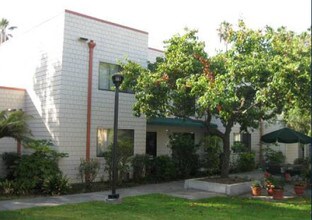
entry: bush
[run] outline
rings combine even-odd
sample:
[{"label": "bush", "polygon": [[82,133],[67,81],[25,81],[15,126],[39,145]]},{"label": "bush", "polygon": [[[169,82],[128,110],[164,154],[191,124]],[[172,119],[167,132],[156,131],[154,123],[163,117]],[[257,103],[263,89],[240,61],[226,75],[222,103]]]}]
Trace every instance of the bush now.
[{"label": "bush", "polygon": [[184,178],[188,177],[192,175],[195,175],[199,167],[199,158],[197,154],[196,153],[198,146],[194,144],[194,140],[190,135],[180,134],[174,134],[169,136],[169,141],[170,147],[172,151],[172,161],[173,161],[176,168],[177,176],[180,178]]},{"label": "bush", "polygon": [[19,162],[21,157],[16,153],[14,152],[6,152],[2,154],[2,158],[6,167],[6,178],[9,180],[13,180],[14,178],[14,172]]},{"label": "bush", "polygon": [[137,154],[131,159],[131,163],[133,168],[133,180],[136,182],[138,182],[142,180],[145,176],[147,169],[147,168],[149,164],[150,157],[149,155],[141,154],[142,155]]},{"label": "bush", "polygon": [[151,173],[149,177],[156,182],[172,180],[176,178],[176,167],[173,161],[170,157],[166,155],[161,155],[163,156],[158,156],[154,158],[154,159],[150,161]]},{"label": "bush", "polygon": [[204,158],[202,162],[202,164],[203,168],[207,169],[209,175],[218,173],[220,170],[220,155],[222,151],[220,144],[222,141],[219,137],[215,136],[207,136],[202,138],[200,145],[204,150]]},{"label": "bush", "polygon": [[[28,139],[24,143],[25,147],[31,148],[35,151],[33,154],[20,156],[14,153],[6,153],[2,155],[5,164],[7,169],[8,176],[7,180],[1,182],[0,187],[4,194],[13,194],[22,195],[27,194],[31,192],[43,192],[44,187],[44,183],[49,180],[54,179],[59,179],[62,173],[58,166],[58,160],[67,155],[63,153],[59,153],[52,149],[52,142],[45,140],[38,140]],[[62,188],[60,188],[60,184],[56,184],[55,187],[58,187],[59,191],[63,192]],[[57,183],[57,180],[52,182]]]},{"label": "bush", "polygon": [[243,171],[241,172],[247,171],[251,171],[255,169],[255,154],[253,153],[247,152],[245,153],[241,153],[239,156],[238,163],[238,167],[239,171]]},{"label": "bush", "polygon": [[[133,144],[132,144],[128,141],[118,141],[117,147],[116,150],[116,160],[117,168],[119,175],[119,179],[118,177],[119,183],[120,183],[126,179],[129,172],[130,164],[130,159],[132,155],[133,157]],[[113,147],[112,143],[108,148],[108,150],[103,154],[105,161],[105,170],[107,170],[109,175],[109,179],[111,182],[112,176],[112,145]]]},{"label": "bush", "polygon": [[1,181],[0,184],[0,191],[5,195],[12,195],[14,192],[14,181],[10,180],[3,180],[5,181]]},{"label": "bush", "polygon": [[36,152],[31,155],[23,155],[20,162],[16,168],[15,173],[15,179],[18,180],[30,180],[34,181],[35,189],[40,190],[45,179],[50,176],[54,176],[60,174],[61,172],[59,168],[58,167],[57,161],[53,159],[47,154],[43,152]]},{"label": "bush", "polygon": [[100,168],[100,164],[98,160],[92,158],[88,161],[84,159],[80,159],[79,174],[81,178],[82,182],[86,181],[86,188],[90,189],[92,186],[92,184],[96,178],[98,174]]},{"label": "bush", "polygon": [[35,182],[31,179],[19,179],[14,182],[14,193],[18,195],[25,195],[31,193],[35,187]]},{"label": "bush", "polygon": [[285,157],[281,151],[277,151],[270,149],[272,148],[266,147],[268,148],[265,148],[264,152],[265,160],[268,165],[270,163],[275,164],[280,164],[285,162]]},{"label": "bush", "polygon": [[310,180],[311,178],[311,158],[309,157],[305,157],[307,158],[298,158],[294,160],[294,164],[302,165],[303,168],[301,176],[306,179]]},{"label": "bush", "polygon": [[248,152],[248,147],[247,149],[246,145],[238,141],[235,141],[232,146],[231,148],[234,154],[235,153],[239,153]]},{"label": "bush", "polygon": [[42,192],[49,195],[58,195],[65,194],[69,191],[70,187],[68,179],[61,174],[57,174],[59,175],[50,176],[45,179],[42,186]]}]

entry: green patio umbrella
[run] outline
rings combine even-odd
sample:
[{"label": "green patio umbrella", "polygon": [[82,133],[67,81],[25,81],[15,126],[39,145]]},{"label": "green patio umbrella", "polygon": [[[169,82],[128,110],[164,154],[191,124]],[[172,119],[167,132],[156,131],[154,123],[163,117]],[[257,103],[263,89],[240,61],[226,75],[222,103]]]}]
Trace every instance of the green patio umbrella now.
[{"label": "green patio umbrella", "polygon": [[266,134],[261,137],[261,141],[268,143],[273,143],[277,142],[284,143],[298,143],[307,144],[311,143],[311,137],[308,136],[304,134],[293,130],[289,128],[283,128]]}]

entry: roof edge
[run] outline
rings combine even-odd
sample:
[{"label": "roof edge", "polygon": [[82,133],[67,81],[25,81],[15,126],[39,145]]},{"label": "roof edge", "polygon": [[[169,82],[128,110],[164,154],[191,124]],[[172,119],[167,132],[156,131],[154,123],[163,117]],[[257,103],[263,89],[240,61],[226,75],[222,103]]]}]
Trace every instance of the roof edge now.
[{"label": "roof edge", "polygon": [[0,85],[0,89],[9,90],[22,91],[26,91],[26,89],[22,88],[11,87],[1,86]]},{"label": "roof edge", "polygon": [[163,53],[165,52],[162,50],[150,47],[147,48],[150,50],[151,50]]},{"label": "roof edge", "polygon": [[76,15],[82,17],[93,20],[103,23],[111,25],[122,28],[130,30],[144,34],[147,34],[148,36],[148,32],[137,29],[122,25],[108,21],[91,16],[87,15],[77,12],[66,9],[65,8],[65,13]]}]

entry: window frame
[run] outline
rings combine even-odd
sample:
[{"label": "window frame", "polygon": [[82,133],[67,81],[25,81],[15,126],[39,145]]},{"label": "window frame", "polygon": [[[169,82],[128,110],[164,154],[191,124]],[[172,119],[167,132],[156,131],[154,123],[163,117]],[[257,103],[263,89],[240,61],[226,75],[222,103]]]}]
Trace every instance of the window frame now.
[{"label": "window frame", "polygon": [[[112,81],[112,75],[113,75],[121,71],[122,69],[120,65],[112,63],[106,62],[99,61],[101,62],[99,62],[98,77],[98,90],[103,91],[113,91],[115,90],[111,88],[114,86],[114,85]],[[112,73],[110,71],[108,78],[110,80],[108,86],[110,86],[110,88],[101,88],[101,65],[103,65],[116,66],[118,70],[116,71],[118,72]]]},{"label": "window frame", "polygon": [[[113,144],[113,136],[114,130],[113,128],[97,127],[96,134],[96,157],[101,157],[105,156],[103,155],[107,150],[110,144]],[[126,131],[130,131],[132,132],[131,137],[132,135],[133,145],[133,151],[134,153],[135,139],[135,130],[133,129],[118,129],[118,140],[120,140],[121,131],[125,132]],[[103,145],[105,146],[101,147],[103,146],[100,146],[99,139],[99,130],[106,130],[106,139],[107,139]],[[108,133],[111,132],[112,134]]]}]

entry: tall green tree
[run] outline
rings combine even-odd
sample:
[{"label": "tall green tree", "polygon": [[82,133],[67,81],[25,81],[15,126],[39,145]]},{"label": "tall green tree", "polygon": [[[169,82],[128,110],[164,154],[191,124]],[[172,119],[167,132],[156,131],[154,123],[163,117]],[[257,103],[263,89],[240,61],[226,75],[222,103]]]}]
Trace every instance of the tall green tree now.
[{"label": "tall green tree", "polygon": [[12,37],[12,34],[8,33],[8,31],[11,31],[17,28],[16,26],[9,26],[9,21],[7,19],[3,18],[0,21],[0,45],[4,42],[8,40],[8,39]]},{"label": "tall green tree", "polygon": [[[297,35],[282,28],[275,30],[269,27],[263,30],[254,30],[247,27],[243,21],[239,21],[237,30],[230,23],[222,23],[218,33],[227,46],[227,50],[209,58],[204,50],[205,44],[199,41],[196,35],[196,31],[188,30],[182,36],[176,35],[167,41],[164,59],[158,61],[149,69],[145,69],[132,62],[125,65],[123,73],[130,83],[124,82],[123,87],[131,86],[137,100],[134,106],[135,115],[144,114],[148,117],[157,117],[174,116],[185,118],[194,116],[205,120],[207,133],[220,137],[223,142],[223,152],[221,176],[226,178],[229,173],[230,143],[230,135],[232,128],[236,123],[240,124],[242,131],[246,131],[250,128],[256,128],[260,119],[269,119],[289,109],[289,102],[300,103],[308,106],[303,99],[305,98],[310,85],[310,80],[306,71],[309,67],[307,62],[297,63],[299,57],[303,56],[309,60],[309,42],[305,40],[312,37],[306,33]],[[214,128],[209,126],[214,116],[222,122],[223,128]],[[289,87],[292,83],[297,86]]]}]

